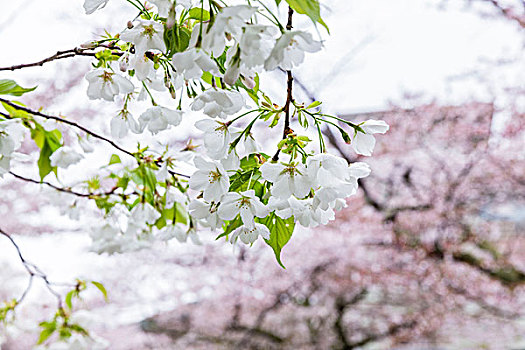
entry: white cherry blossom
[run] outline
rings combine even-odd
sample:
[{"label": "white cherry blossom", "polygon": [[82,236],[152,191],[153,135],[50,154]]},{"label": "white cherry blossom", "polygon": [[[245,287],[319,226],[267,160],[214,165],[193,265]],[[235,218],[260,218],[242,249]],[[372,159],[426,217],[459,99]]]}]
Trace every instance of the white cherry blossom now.
[{"label": "white cherry blossom", "polygon": [[135,49],[138,55],[140,55],[149,50],[157,49],[165,53],[166,48],[163,37],[164,28],[162,24],[156,21],[139,19],[137,24],[131,29],[129,29],[120,35],[120,39],[135,44]]},{"label": "white cherry blossom", "polygon": [[82,149],[84,153],[92,153],[94,150],[94,146],[90,143],[90,139],[89,135],[84,136],[86,137],[82,137],[78,136],[78,143],[79,145]]},{"label": "white cherry blossom", "polygon": [[159,219],[161,215],[151,204],[146,202],[144,203],[140,203],[135,206],[131,211],[131,218],[132,222],[137,223],[145,223],[151,225],[155,223]]},{"label": "white cherry blossom", "polygon": [[223,222],[218,215],[217,207],[218,209],[217,203],[208,203],[202,200],[196,199],[190,202],[188,209],[191,216],[195,218],[204,222],[204,226],[208,227],[214,230],[222,226]]},{"label": "white cherry blossom", "polygon": [[229,126],[227,123],[211,119],[203,119],[195,123],[196,128],[204,132],[204,143],[208,156],[214,159],[223,159],[227,153],[232,138],[232,134]]},{"label": "white cherry blossom", "polygon": [[239,42],[240,54],[240,60],[245,67],[250,68],[254,68],[259,66],[263,66],[266,60],[269,56],[274,46],[275,42],[274,38],[278,31],[275,27],[258,24],[245,26]]},{"label": "white cherry blossom", "polygon": [[182,119],[183,112],[178,110],[172,110],[168,108],[160,106],[151,107],[141,114],[138,120],[140,125],[140,130],[144,130],[145,127],[154,134],[167,129],[170,125],[175,126],[179,125]]},{"label": "white cherry blossom", "polygon": [[304,58],[304,52],[315,52],[320,50],[322,46],[321,42],[314,41],[310,33],[299,31],[289,31],[287,29],[277,41],[270,55],[265,63],[265,70],[273,70],[279,67],[285,70],[290,70],[303,62]]},{"label": "white cherry blossom", "polygon": [[0,155],[8,157],[17,149],[21,146],[22,141],[23,141],[26,128],[19,123],[14,120],[8,120],[6,121],[0,121]]},{"label": "white cherry blossom", "polygon": [[266,217],[269,213],[269,209],[260,200],[255,194],[255,190],[249,190],[238,193],[236,192],[230,192],[224,195],[218,210],[219,217],[224,220],[232,220],[240,214],[241,219],[245,226],[253,228],[255,223],[254,218],[255,216],[261,218]]},{"label": "white cherry blossom", "polygon": [[232,232],[230,237],[230,241],[232,244],[236,242],[237,239],[241,240],[245,244],[253,244],[257,240],[259,236],[267,240],[270,239],[270,232],[268,228],[264,225],[259,223],[255,223],[253,227],[248,226],[244,225],[239,227]]},{"label": "white cherry blossom", "polygon": [[349,164],[343,158],[327,153],[321,153],[308,158],[307,163],[308,174],[316,186],[337,186],[339,182],[343,181]]},{"label": "white cherry blossom", "polygon": [[180,242],[185,242],[187,237],[187,229],[183,226],[178,223],[174,225],[167,225],[162,228],[158,233],[156,236],[156,238],[162,241],[168,241],[174,238],[175,238]]},{"label": "white cherry blossom", "polygon": [[154,62],[147,57],[144,53],[137,53],[131,60],[130,64],[130,68],[135,69],[135,76],[138,80],[143,81],[147,79],[152,80],[156,80],[156,73],[154,67]]},{"label": "white cherry blossom", "polygon": [[309,177],[314,181],[315,193],[313,202],[314,208],[319,206],[324,210],[328,210],[332,202],[338,199],[347,197],[354,194],[357,188],[357,182],[347,182],[348,165],[345,159],[326,153],[322,153],[308,158],[307,165]]},{"label": "white cherry blossom", "polygon": [[189,237],[194,245],[201,245],[202,243],[200,240],[199,236],[197,234],[196,230],[192,228],[192,229],[187,230],[182,232],[177,232],[177,234],[175,237],[180,243],[184,243],[186,242]]},{"label": "white cherry blossom", "polygon": [[286,199],[293,195],[299,198],[303,198],[310,192],[312,185],[311,181],[307,174],[307,170],[302,163],[293,163],[289,164],[266,162],[260,168],[261,173],[263,178],[268,181],[274,183],[271,191],[272,195],[282,199]]},{"label": "white cherry blossom", "polygon": [[101,9],[105,7],[109,0],[85,0],[83,7],[84,7],[86,14],[91,14],[97,10],[97,9]]},{"label": "white cherry blossom", "polygon": [[73,164],[77,163],[84,157],[69,146],[63,146],[56,150],[49,158],[52,166],[54,167],[56,166],[62,168],[66,168]]},{"label": "white cherry blossom", "polygon": [[[158,12],[161,17],[167,17],[172,6],[173,6],[174,2],[173,0],[149,0],[149,2],[157,6]],[[175,6],[180,6],[187,10],[189,10],[192,6],[192,1],[190,0],[178,0],[176,1],[175,2]]]},{"label": "white cherry blossom", "polygon": [[220,161],[226,171],[230,171],[235,172],[239,169],[240,165],[240,159],[236,152],[232,151],[226,154],[228,155]]},{"label": "white cherry blossom", "polygon": [[139,125],[132,115],[132,114],[127,111],[121,111],[119,114],[111,119],[110,124],[111,133],[114,138],[121,138],[125,137],[130,129],[135,133],[139,133],[142,131],[139,126]]},{"label": "white cherry blossom", "polygon": [[3,175],[10,171],[10,165],[11,157],[5,156],[0,156],[0,177],[3,177]]},{"label": "white cherry blossom", "polygon": [[159,15],[163,17],[167,17],[171,8],[173,5],[173,1],[171,0],[149,0],[149,2],[153,4],[157,7]]},{"label": "white cherry blossom", "polygon": [[346,177],[347,181],[355,181],[357,184],[357,179],[363,178],[369,176],[371,172],[371,168],[370,167],[367,163],[361,162],[357,162],[350,164],[350,165],[348,169]]},{"label": "white cherry blossom", "polygon": [[257,10],[256,8],[246,5],[239,5],[233,6],[224,7],[216,17],[212,27],[205,31],[205,34],[202,40],[202,47],[206,50],[210,51],[216,57],[220,56],[224,51],[226,44],[226,34],[229,34],[235,37],[240,35],[243,27],[247,21]]},{"label": "white cherry blossom", "polygon": [[[274,210],[276,215],[283,219],[287,219],[293,216],[296,222],[298,222],[305,227],[314,227],[320,224],[324,225],[335,218],[332,208],[324,209],[315,206],[312,198],[300,200],[292,196],[287,199],[279,199],[276,197],[271,197],[268,204],[270,210]],[[341,203],[337,203],[340,207]]]},{"label": "white cherry blossom", "polygon": [[182,74],[185,79],[199,79],[202,75],[203,71],[209,72],[215,75],[220,75],[220,73],[216,63],[202,50],[197,48],[190,48],[188,50],[174,54],[172,60],[177,73]]},{"label": "white cherry blossom", "polygon": [[197,111],[202,110],[207,115],[212,118],[219,117],[225,119],[228,115],[232,115],[238,112],[244,107],[245,103],[243,96],[237,91],[220,90],[210,89],[197,96],[191,106],[192,110]]},{"label": "white cherry blossom", "polygon": [[366,133],[356,130],[351,145],[355,152],[359,154],[367,156],[371,156],[375,146],[376,141],[373,135],[377,133],[383,134],[389,130],[389,125],[385,122],[381,120],[368,120],[358,125]]},{"label": "white cherry blossom", "polygon": [[312,199],[300,200],[292,197],[289,199],[290,207],[296,221],[297,221],[304,227],[315,227],[319,225],[319,224],[326,225],[329,221],[334,219],[335,217],[334,213],[332,209],[324,210],[320,208],[315,208]]},{"label": "white cherry blossom", "polygon": [[213,161],[207,161],[200,157],[195,157],[194,163],[198,170],[192,175],[189,181],[190,189],[203,191],[203,197],[207,202],[219,201],[224,194],[228,192],[229,184],[229,178],[223,166],[219,162]]},{"label": "white cherry blossom", "polygon": [[173,186],[169,186],[166,192],[166,203],[165,208],[171,208],[173,207],[175,203],[185,204],[187,202],[187,198],[178,188]]},{"label": "white cherry blossom", "polygon": [[87,73],[85,77],[89,84],[87,94],[90,99],[103,99],[107,101],[114,101],[114,97],[119,94],[128,94],[134,92],[134,86],[131,81],[115,73],[108,69],[99,68]]}]

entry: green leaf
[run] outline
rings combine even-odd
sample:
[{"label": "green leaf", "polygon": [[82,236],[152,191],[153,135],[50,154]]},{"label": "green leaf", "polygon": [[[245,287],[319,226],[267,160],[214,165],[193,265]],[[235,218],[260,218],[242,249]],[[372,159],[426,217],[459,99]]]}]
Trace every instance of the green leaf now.
[{"label": "green leaf", "polygon": [[228,225],[225,224],[224,232],[217,236],[216,240],[217,240],[222,237],[229,235],[234,230],[242,225],[243,223],[239,216],[236,216],[238,217],[228,223]]},{"label": "green leaf", "polygon": [[44,328],[43,329],[40,334],[37,344],[38,345],[43,343],[55,332],[56,328],[56,323],[54,322],[43,322],[39,325]]},{"label": "green leaf", "polygon": [[68,328],[61,328],[59,331],[59,336],[60,340],[65,340],[69,339],[72,335],[72,333],[70,329]]},{"label": "green leaf", "polygon": [[308,109],[314,108],[316,107],[322,104],[323,103],[319,101],[315,101],[313,102],[307,107],[305,108]]},{"label": "green leaf", "polygon": [[184,210],[184,206],[180,204],[176,203],[174,205],[174,212],[176,216],[176,218],[175,222],[177,223],[181,223],[185,226],[188,222],[188,213]]},{"label": "green leaf", "polygon": [[204,10],[200,8],[193,8],[189,10],[189,18],[192,19],[202,21],[209,21],[210,19],[210,13],[206,10]]},{"label": "green leaf", "polygon": [[187,28],[176,25],[171,28],[167,28],[165,25],[164,36],[164,41],[168,50],[167,55],[168,58],[171,58],[175,53],[184,51],[189,45],[191,35],[191,31]]},{"label": "green leaf", "polygon": [[56,150],[62,146],[61,143],[62,136],[60,130],[46,131],[41,125],[37,124],[35,126],[31,131],[31,136],[35,143],[41,150],[39,158],[37,163],[39,168],[39,174],[42,181],[52,170],[56,173],[57,168],[51,165],[50,157]]},{"label": "green leaf", "polygon": [[0,95],[5,95],[20,96],[24,94],[25,93],[32,91],[36,89],[36,86],[31,88],[24,88],[18,85],[15,81],[7,79],[0,79]]},{"label": "green leaf", "polygon": [[107,291],[101,282],[91,281],[91,282],[103,295],[106,302],[108,302],[108,296]]},{"label": "green leaf", "polygon": [[85,336],[89,336],[89,335],[88,331],[79,325],[77,324],[72,324],[68,326],[69,329],[77,333],[81,334]]},{"label": "green leaf", "polygon": [[120,163],[121,163],[121,160],[119,156],[115,154],[112,154],[110,158],[109,165]]},{"label": "green leaf", "polygon": [[136,184],[140,186],[144,186],[144,193],[147,201],[153,204],[154,195],[156,187],[157,182],[155,174],[151,168],[147,167],[142,163],[140,166],[130,172],[132,181],[136,183]]},{"label": "green leaf", "polygon": [[76,291],[77,290],[73,290],[69,292],[68,292],[65,299],[65,302],[67,306],[71,311],[72,307],[72,299]]},{"label": "green leaf", "polygon": [[287,219],[282,219],[275,214],[273,211],[270,215],[262,219],[258,219],[259,223],[263,224],[269,228],[270,234],[270,239],[265,241],[273,250],[276,258],[278,262],[281,267],[285,268],[281,261],[280,255],[283,247],[287,244],[291,237],[293,233],[295,225],[293,216]]},{"label": "green leaf", "polygon": [[[5,109],[12,117],[17,118],[32,118],[30,114],[26,112],[11,106],[6,103],[2,102],[2,104]],[[11,101],[11,103],[25,107],[25,105],[20,102],[16,101]]]},{"label": "green leaf", "polygon": [[292,9],[298,13],[302,14],[306,14],[314,23],[319,23],[325,27],[329,34],[329,29],[325,22],[322,19],[320,15],[320,6],[318,0],[286,0],[289,5]]}]

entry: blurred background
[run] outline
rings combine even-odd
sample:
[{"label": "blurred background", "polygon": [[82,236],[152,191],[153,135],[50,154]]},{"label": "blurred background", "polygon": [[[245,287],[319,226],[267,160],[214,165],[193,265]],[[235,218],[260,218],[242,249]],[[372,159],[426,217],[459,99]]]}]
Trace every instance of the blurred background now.
[{"label": "blurred background", "polygon": [[[76,318],[116,349],[525,349],[525,2],[518,0],[335,0],[323,2],[323,14],[332,34],[321,33],[326,50],[310,57],[294,72],[296,100],[322,100],[325,111],[349,120],[384,119],[392,128],[378,138],[373,158],[359,157],[327,128],[325,135],[333,152],[351,161],[367,161],[373,173],[360,183],[360,190],[330,225],[313,229],[297,228],[281,256],[286,269],[279,268],[270,248],[259,240],[252,248],[238,247],[233,249],[209,232],[201,232],[203,246],[173,242],[142,251],[112,256],[89,253],[90,241],[86,227],[95,218],[86,209],[75,222],[53,205],[54,195],[37,185],[23,183],[7,175],[0,181],[0,225],[6,231],[13,234],[25,256],[43,270],[52,281],[72,281],[76,278],[102,281],[110,293],[107,305],[95,292],[86,294]],[[60,50],[73,48],[107,30],[118,32],[135,13],[124,1],[111,0],[106,8],[90,16],[84,15],[81,0],[57,0],[50,2],[27,0],[3,4],[0,16],[0,67],[37,61]],[[56,61],[42,67],[1,74],[25,86],[39,85],[38,89],[20,99],[27,105],[64,115],[109,135],[109,119],[117,112],[103,102],[87,101],[84,75],[90,68],[90,58]],[[1,350],[30,349],[38,337],[37,323],[52,316],[56,302],[38,283],[19,310],[15,324],[0,331]],[[9,300],[23,291],[28,278],[11,244],[0,236],[0,300]],[[285,98],[284,76],[277,71],[264,77],[262,88],[278,101]],[[199,139],[189,120],[185,133],[164,131],[163,138],[182,145],[189,136]],[[17,172],[36,177],[36,170],[20,164]],[[298,21],[297,27],[309,28],[308,20]],[[101,165],[108,160],[107,154],[99,154]],[[84,168],[71,175],[80,179]]]}]

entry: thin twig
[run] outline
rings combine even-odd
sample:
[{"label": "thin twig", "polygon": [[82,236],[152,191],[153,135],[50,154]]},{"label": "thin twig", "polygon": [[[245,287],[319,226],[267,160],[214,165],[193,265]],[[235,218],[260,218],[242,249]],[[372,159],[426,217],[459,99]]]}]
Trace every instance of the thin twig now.
[{"label": "thin twig", "polygon": [[[33,110],[29,108],[18,105],[6,99],[0,98],[0,102],[2,102],[14,108],[25,112],[34,115],[47,119],[52,120],[66,124],[74,127],[88,134],[109,144],[116,149],[134,158],[138,163],[141,160],[137,157],[138,154],[133,153],[123,148],[117,144],[113,141],[101,135],[96,133],[77,123],[66,119],[50,115],[45,114],[38,111]],[[189,178],[189,176],[187,175],[170,170],[167,171],[173,175]],[[7,116],[2,113],[3,116]]]},{"label": "thin twig", "polygon": [[16,301],[16,305],[20,304],[24,299],[28,293],[32,286],[33,278],[36,277],[41,278],[45,283],[47,290],[57,298],[57,302],[59,310],[62,310],[63,308],[62,296],[52,287],[55,283],[50,282],[46,274],[39,268],[34,264],[27,261],[21,252],[20,248],[12,236],[0,228],[0,234],[6,237],[11,243],[14,247],[17,253],[19,258],[23,265],[29,275],[29,280],[28,285],[21,296]]},{"label": "thin twig", "polygon": [[[290,105],[293,100],[293,96],[292,92],[293,88],[293,76],[291,70],[287,70],[287,96],[285,104],[282,110],[285,112],[285,116],[283,132],[282,139],[286,139],[287,137],[292,131],[290,128]],[[288,19],[286,27],[287,31],[292,29],[293,8],[289,7],[288,15]],[[272,158],[273,161],[277,161],[279,159],[280,149],[278,149],[275,154]]]},{"label": "thin twig", "polygon": [[[102,46],[103,47],[108,47],[103,45],[98,45],[94,48],[80,48],[76,47],[72,49],[62,51],[58,51],[53,55],[51,56],[36,62],[24,64],[15,65],[7,67],[0,67],[0,71],[12,71],[16,70],[30,67],[41,66],[46,63],[57,60],[67,58],[78,56],[84,56],[95,57],[98,52],[87,52]],[[123,54],[120,52],[112,52],[113,55],[121,56]]]},{"label": "thin twig", "polygon": [[20,180],[36,184],[41,184],[46,185],[58,191],[71,194],[80,197],[90,198],[107,196],[113,194],[118,187],[116,187],[111,190],[107,192],[101,193],[83,193],[74,191],[70,188],[65,188],[57,186],[45,181],[40,181],[25,177],[17,174],[9,170],[9,174]]},{"label": "thin twig", "polygon": [[135,155],[131,152],[126,150],[111,140],[90,130],[83,126],[72,121],[62,118],[50,115],[44,114],[38,111],[33,110],[16,104],[6,99],[0,98],[0,102],[2,102],[14,108],[25,112],[34,115],[41,117],[46,119],[53,120],[72,126],[96,138],[104,141],[112,146],[116,149],[130,156],[135,157]]}]

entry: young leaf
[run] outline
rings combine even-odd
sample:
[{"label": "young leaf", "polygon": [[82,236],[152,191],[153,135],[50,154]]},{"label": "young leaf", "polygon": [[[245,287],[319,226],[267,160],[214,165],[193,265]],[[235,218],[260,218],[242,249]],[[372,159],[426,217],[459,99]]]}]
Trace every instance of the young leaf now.
[{"label": "young leaf", "polygon": [[44,328],[41,332],[38,340],[37,345],[39,345],[43,343],[55,332],[56,328],[56,322],[43,322],[39,325]]},{"label": "young leaf", "polygon": [[285,268],[281,261],[280,254],[282,249],[287,243],[290,239],[293,233],[295,225],[293,216],[287,219],[282,219],[273,212],[270,215],[263,219],[259,219],[258,221],[268,227],[270,234],[270,239],[265,241],[273,250],[276,258],[278,262],[281,267]]},{"label": "young leaf", "polygon": [[[2,102],[2,105],[5,109],[12,117],[16,118],[20,118],[24,119],[31,118],[30,114],[26,112],[11,106],[6,103]],[[22,103],[17,101],[11,101],[12,103],[20,106],[24,107],[26,106]]]},{"label": "young leaf", "polygon": [[71,311],[72,307],[72,299],[76,291],[77,290],[72,290],[66,294],[65,302],[67,306]]},{"label": "young leaf", "polygon": [[115,164],[117,163],[121,163],[121,160],[119,156],[115,154],[112,154],[110,158],[109,165]]},{"label": "young leaf", "polygon": [[189,18],[192,19],[202,21],[209,21],[210,19],[210,13],[206,10],[204,10],[200,8],[193,8],[189,10]]},{"label": "young leaf", "polygon": [[36,89],[36,86],[31,88],[24,88],[18,85],[15,81],[7,79],[0,79],[0,95],[5,95],[20,96],[24,94],[25,93],[32,91]]},{"label": "young leaf", "polygon": [[108,296],[107,291],[101,282],[91,281],[91,282],[103,295],[106,302],[108,302]]},{"label": "young leaf", "polygon": [[57,149],[61,147],[61,140],[62,136],[59,130],[47,131],[41,126],[38,124],[36,124],[35,128],[31,130],[31,137],[35,142],[37,146],[41,149],[40,155],[37,163],[39,168],[39,174],[42,181],[51,171],[56,171],[57,168],[51,165],[50,157]]},{"label": "young leaf", "polygon": [[286,0],[289,5],[292,9],[298,13],[302,14],[306,14],[314,23],[319,23],[325,27],[329,34],[329,29],[325,22],[322,19],[320,15],[320,6],[318,0]]}]

